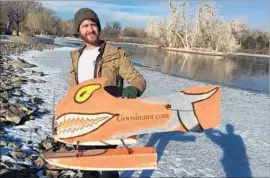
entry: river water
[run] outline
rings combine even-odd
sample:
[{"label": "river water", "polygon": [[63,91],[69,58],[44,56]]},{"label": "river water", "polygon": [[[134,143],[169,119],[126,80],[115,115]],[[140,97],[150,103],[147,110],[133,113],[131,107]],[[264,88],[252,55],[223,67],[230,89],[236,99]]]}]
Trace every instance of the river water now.
[{"label": "river water", "polygon": [[269,94],[269,57],[249,56],[230,56],[226,57],[192,54],[176,52],[152,48],[142,48],[134,46],[135,45],[119,44],[123,49],[128,52],[130,60],[136,65],[147,67],[147,68],[171,75],[177,76],[210,83],[217,83],[228,86],[240,88],[246,90],[250,90]]},{"label": "river water", "polygon": [[[217,83],[225,86],[247,90],[262,93],[269,94],[269,57],[255,56],[221,56],[214,56],[184,53],[152,48],[144,48],[129,44],[123,44],[112,44],[122,47],[128,54],[129,58],[135,65],[167,74],[184,78],[188,78],[194,80],[206,82],[211,84],[215,84]],[[77,42],[73,44],[72,41],[69,41],[62,46],[69,46],[79,48],[82,44]],[[60,63],[59,67],[65,71],[69,64],[64,60],[59,60]],[[70,56],[60,56],[65,58]]]}]

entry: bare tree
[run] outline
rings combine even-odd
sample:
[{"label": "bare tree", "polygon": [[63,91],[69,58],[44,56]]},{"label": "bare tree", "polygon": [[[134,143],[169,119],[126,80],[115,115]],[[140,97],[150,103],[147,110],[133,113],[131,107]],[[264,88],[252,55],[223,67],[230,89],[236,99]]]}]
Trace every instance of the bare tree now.
[{"label": "bare tree", "polygon": [[57,16],[52,16],[51,19],[52,23],[50,24],[53,26],[51,26],[53,30],[53,34],[55,35],[56,33],[56,29],[57,25],[61,22],[61,18]]},{"label": "bare tree", "polygon": [[246,18],[244,17],[240,17],[236,19],[233,19],[231,22],[232,29],[232,33],[237,41],[238,41],[239,45],[242,45],[243,41],[243,40],[249,32],[249,29],[247,24],[246,23]]},{"label": "bare tree", "polygon": [[[74,24],[72,20],[62,20],[60,24],[60,29],[59,29],[61,32],[61,34],[68,35],[73,35],[73,28]],[[58,24],[57,27],[58,29]]]},{"label": "bare tree", "polygon": [[30,30],[35,32],[36,33],[42,33],[46,34],[50,33],[51,34],[55,34],[56,32],[56,26],[60,23],[61,19],[61,18],[54,15],[55,13],[52,9],[45,7],[41,6],[38,11],[31,13],[27,14],[26,25]]},{"label": "bare tree", "polygon": [[7,16],[15,23],[16,27],[16,35],[19,36],[20,27],[20,23],[24,21],[25,20],[28,13],[35,10],[35,9],[39,4],[38,2],[30,1],[9,1],[4,5],[6,6]]},{"label": "bare tree", "polygon": [[40,19],[40,14],[38,13],[29,13],[27,16],[27,18],[25,24],[28,29],[36,34],[41,32]]},{"label": "bare tree", "polygon": [[101,35],[107,38],[114,38],[118,37],[121,31],[121,23],[117,21],[113,21],[115,22],[107,22],[105,26],[102,31],[103,34]]},{"label": "bare tree", "polygon": [[160,39],[161,43],[160,45],[172,47],[181,47],[186,49],[190,48],[189,40],[192,35],[192,16],[193,18],[192,10],[188,5],[185,0],[180,0],[178,4],[171,0],[168,0],[167,5],[169,6],[170,10],[170,17],[168,20],[156,22],[152,22],[148,25],[146,30],[148,36],[153,38]]},{"label": "bare tree", "polygon": [[238,43],[236,36],[241,32],[245,31],[245,27],[241,21],[235,18],[232,22],[227,22],[218,16],[218,6],[214,4],[206,2],[200,3],[199,4],[196,12],[191,8],[185,0],[179,0],[178,3],[172,0],[168,0],[167,4],[170,9],[170,15],[169,19],[162,21],[156,21],[149,23],[146,29],[147,35],[150,39],[155,39],[159,45],[170,47],[174,47],[187,49],[192,48],[206,48],[211,50],[228,52],[229,51],[233,51],[238,49],[240,45]]},{"label": "bare tree", "polygon": [[5,27],[5,28],[10,30],[11,25],[12,23],[12,19],[9,15],[7,10],[8,4],[8,2],[6,1],[0,1],[1,10],[0,11],[0,19],[1,17],[0,21],[1,27]]},{"label": "bare tree", "polygon": [[130,37],[140,38],[144,38],[148,36],[147,35],[144,29],[140,29],[131,27],[125,27],[123,30],[123,36]]}]

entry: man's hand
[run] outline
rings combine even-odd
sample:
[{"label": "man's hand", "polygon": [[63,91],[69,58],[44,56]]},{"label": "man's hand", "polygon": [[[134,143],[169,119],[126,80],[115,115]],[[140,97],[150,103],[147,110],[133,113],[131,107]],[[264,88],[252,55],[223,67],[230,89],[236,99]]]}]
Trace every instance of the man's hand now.
[{"label": "man's hand", "polygon": [[122,92],[122,98],[130,98],[128,99],[133,98],[137,98],[138,94],[138,89],[136,87],[132,86],[127,86],[129,87],[124,88]]}]

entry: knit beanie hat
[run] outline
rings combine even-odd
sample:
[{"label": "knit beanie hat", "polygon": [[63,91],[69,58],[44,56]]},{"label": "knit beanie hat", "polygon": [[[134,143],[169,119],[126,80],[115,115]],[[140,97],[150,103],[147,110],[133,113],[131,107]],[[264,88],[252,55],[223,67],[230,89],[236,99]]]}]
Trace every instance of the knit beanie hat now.
[{"label": "knit beanie hat", "polygon": [[74,17],[74,33],[77,34],[79,30],[79,27],[82,22],[87,19],[89,19],[95,22],[96,23],[97,23],[99,31],[101,31],[101,27],[99,19],[96,13],[92,10],[88,8],[82,8],[80,9],[76,12],[76,13]]}]

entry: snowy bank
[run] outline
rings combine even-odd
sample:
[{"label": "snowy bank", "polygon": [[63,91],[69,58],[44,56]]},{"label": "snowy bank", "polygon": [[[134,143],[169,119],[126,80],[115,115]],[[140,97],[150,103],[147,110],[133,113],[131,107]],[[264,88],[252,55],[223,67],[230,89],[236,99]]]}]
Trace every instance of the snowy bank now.
[{"label": "snowy bank", "polygon": [[[222,176],[263,177],[270,177],[270,141],[269,137],[270,133],[269,121],[270,112],[269,107],[270,103],[270,99],[269,95],[252,92],[234,88],[225,87],[220,85],[222,94],[221,113],[221,124],[217,129],[211,130],[201,134],[193,133],[162,133],[140,136],[137,146],[152,146],[156,148],[158,155],[158,169],[153,171],[152,170],[140,171],[129,171],[121,172],[121,177],[194,177],[205,176],[218,177]],[[23,86],[24,91],[30,92],[35,96],[43,98],[44,102],[43,107],[52,111],[54,106],[53,99],[55,93],[55,103],[65,95],[68,86],[69,52],[72,48],[58,48],[57,50],[35,51],[28,52],[21,56],[25,60],[38,66],[35,70],[42,71],[47,74],[41,78],[47,81],[46,83],[33,84],[29,83]],[[152,99],[162,100],[165,96],[196,85],[208,85],[208,83],[199,82],[172,76],[157,72],[146,69],[148,68],[136,67],[145,77],[147,82],[147,88],[141,99],[149,100]],[[34,145],[51,134],[51,121],[52,113],[51,113],[25,123],[24,128],[37,128],[39,132],[31,132],[16,126],[6,129],[8,136],[26,141],[31,140]]]},{"label": "snowy bank", "polygon": [[[132,45],[143,48],[155,48],[170,51],[178,52],[183,53],[198,54],[214,56],[240,56],[255,57],[270,58],[270,55],[256,54],[246,53],[242,53],[230,52],[228,53],[215,51],[213,50],[202,48],[192,48],[188,49],[180,48],[160,47],[159,45],[154,45],[138,43],[120,42],[108,41],[108,43],[113,44],[125,44]],[[83,40],[79,38],[71,37],[58,37],[60,38],[55,38],[55,44],[56,44],[67,43],[65,44],[71,43],[79,45],[83,45]]]}]

